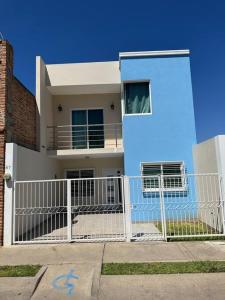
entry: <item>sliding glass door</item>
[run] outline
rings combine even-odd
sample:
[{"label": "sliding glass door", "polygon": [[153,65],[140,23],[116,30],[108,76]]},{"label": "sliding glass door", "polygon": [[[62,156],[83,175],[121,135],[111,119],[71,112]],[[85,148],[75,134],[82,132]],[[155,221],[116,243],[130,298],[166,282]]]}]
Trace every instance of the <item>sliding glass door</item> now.
[{"label": "sliding glass door", "polygon": [[103,109],[92,109],[90,110],[76,110],[72,111],[72,144],[74,149],[100,148],[104,148],[104,137],[103,114]]}]

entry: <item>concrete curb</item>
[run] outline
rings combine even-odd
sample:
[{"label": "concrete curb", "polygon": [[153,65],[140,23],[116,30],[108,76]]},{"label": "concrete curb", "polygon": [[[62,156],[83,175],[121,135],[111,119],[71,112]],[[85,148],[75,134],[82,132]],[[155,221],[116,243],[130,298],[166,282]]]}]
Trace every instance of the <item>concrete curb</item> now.
[{"label": "concrete curb", "polygon": [[36,290],[42,278],[48,267],[46,266],[42,266],[41,268],[35,276],[34,279],[33,288],[31,293],[31,297],[32,297]]}]

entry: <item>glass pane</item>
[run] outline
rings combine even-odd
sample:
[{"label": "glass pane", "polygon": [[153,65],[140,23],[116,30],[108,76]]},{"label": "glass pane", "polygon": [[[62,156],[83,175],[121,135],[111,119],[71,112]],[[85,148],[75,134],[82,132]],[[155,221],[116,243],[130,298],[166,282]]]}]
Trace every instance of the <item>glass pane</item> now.
[{"label": "glass pane", "polygon": [[87,114],[86,110],[79,110],[77,111],[73,111],[72,114],[72,126],[73,124],[72,131],[72,141],[73,149],[86,149],[87,147]]},{"label": "glass pane", "polygon": [[[80,181],[80,189],[82,192],[82,196],[86,197],[90,197],[94,196],[94,180],[89,179],[85,179]],[[81,170],[80,173],[80,178],[93,178],[94,176],[94,171],[92,170]]]},{"label": "glass pane", "polygon": [[126,83],[125,86],[125,112],[126,114],[145,113],[150,113],[150,108],[149,87],[149,82],[142,82],[138,83]]},{"label": "glass pane", "polygon": [[[72,180],[71,183],[71,193],[72,201],[74,197],[78,197],[78,181],[76,180]],[[68,179],[72,179],[79,178],[79,170],[70,170],[66,172],[66,176]],[[74,203],[71,204],[75,205]]]},{"label": "glass pane", "polygon": [[170,188],[172,189],[182,187],[182,183],[181,168],[181,164],[167,164],[163,165],[163,175],[167,175],[168,176],[164,177],[164,187],[169,189]]},{"label": "glass pane", "polygon": [[88,130],[89,142],[89,148],[104,148],[104,135],[103,116],[103,110],[99,110],[95,109],[97,110],[89,110],[88,113],[88,122],[89,126]]},{"label": "glass pane", "polygon": [[[143,176],[157,176],[161,174],[161,166],[159,165],[151,165],[145,164],[147,165],[143,165]],[[159,179],[156,177],[147,177],[145,178],[144,179],[144,189],[152,189],[159,188]]]}]

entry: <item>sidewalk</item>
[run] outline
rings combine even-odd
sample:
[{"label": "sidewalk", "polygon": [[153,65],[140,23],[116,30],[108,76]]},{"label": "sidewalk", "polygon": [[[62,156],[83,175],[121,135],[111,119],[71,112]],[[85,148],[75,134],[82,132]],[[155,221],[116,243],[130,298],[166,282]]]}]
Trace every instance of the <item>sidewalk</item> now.
[{"label": "sidewalk", "polygon": [[[32,298],[33,300],[44,299],[68,299],[68,289],[55,289],[52,284],[54,280],[60,276],[68,275],[72,271],[79,276],[79,279],[72,281],[75,285],[74,289],[75,293],[70,299],[118,299],[174,299],[177,292],[182,294],[184,299],[223,299],[225,292],[225,273],[211,274],[152,275],[128,276],[101,276],[101,268],[102,262],[136,262],[177,261],[210,260],[225,260],[225,242],[213,241],[215,242],[172,242],[168,243],[162,242],[122,243],[123,242],[111,243],[99,243],[39,245],[29,245],[6,247],[0,248],[0,265],[40,264],[48,267]],[[9,293],[11,287],[13,291],[13,279],[10,280],[10,287],[3,283],[4,278],[0,279],[0,299],[11,299]],[[23,296],[23,291],[26,287],[21,286],[21,295],[20,299],[28,299],[26,292]],[[168,298],[167,293],[171,294]],[[16,287],[18,293],[18,284]]]},{"label": "sidewalk", "polygon": [[166,261],[182,261],[205,260],[225,260],[225,241],[197,242],[193,242],[153,242],[131,243],[119,242],[105,243],[83,243],[44,245],[22,245],[0,248],[0,265],[38,264],[46,265],[76,263],[86,263],[90,262],[94,263],[109,262],[143,262]]}]

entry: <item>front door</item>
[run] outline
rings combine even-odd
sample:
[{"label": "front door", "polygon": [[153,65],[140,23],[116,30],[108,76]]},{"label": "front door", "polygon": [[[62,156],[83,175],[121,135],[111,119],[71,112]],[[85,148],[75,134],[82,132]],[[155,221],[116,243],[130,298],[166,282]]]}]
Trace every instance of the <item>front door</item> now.
[{"label": "front door", "polygon": [[114,168],[110,168],[108,169],[103,169],[102,175],[104,176],[102,177],[109,177],[109,179],[106,179],[106,194],[105,192],[106,202],[109,204],[121,204],[122,202],[122,196],[121,191],[122,193],[121,178],[122,170],[120,169]]}]

